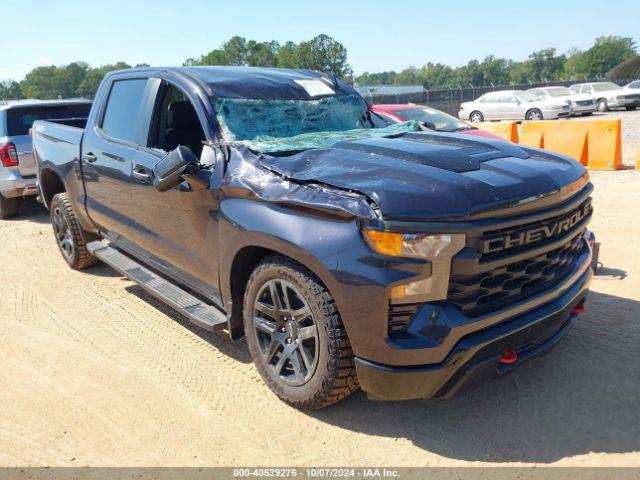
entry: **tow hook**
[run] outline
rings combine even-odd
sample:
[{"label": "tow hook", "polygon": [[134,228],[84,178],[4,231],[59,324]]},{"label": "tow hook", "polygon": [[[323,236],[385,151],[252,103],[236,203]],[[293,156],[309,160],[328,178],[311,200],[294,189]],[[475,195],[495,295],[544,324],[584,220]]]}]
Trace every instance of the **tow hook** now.
[{"label": "tow hook", "polygon": [[518,356],[514,350],[510,349],[507,349],[502,351],[502,355],[499,360],[500,363],[510,365],[516,363],[518,359]]}]

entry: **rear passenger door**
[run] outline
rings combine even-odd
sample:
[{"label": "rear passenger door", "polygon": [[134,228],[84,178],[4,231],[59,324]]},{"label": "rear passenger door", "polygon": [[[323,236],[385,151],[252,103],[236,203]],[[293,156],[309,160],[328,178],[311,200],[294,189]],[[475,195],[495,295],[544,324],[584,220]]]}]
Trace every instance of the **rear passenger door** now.
[{"label": "rear passenger door", "polygon": [[132,169],[139,155],[138,147],[146,144],[157,84],[146,78],[115,78],[103,90],[102,94],[105,98],[97,99],[102,107],[85,132],[81,153],[82,173],[84,181],[88,214],[98,227],[112,239],[124,243],[131,243],[136,241],[136,227],[133,219],[137,206],[131,202]]}]

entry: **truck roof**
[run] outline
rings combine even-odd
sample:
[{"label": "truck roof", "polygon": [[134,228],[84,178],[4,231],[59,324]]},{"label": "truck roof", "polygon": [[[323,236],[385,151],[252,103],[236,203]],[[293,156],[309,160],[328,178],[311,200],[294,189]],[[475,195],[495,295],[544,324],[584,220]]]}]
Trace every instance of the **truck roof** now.
[{"label": "truck roof", "polygon": [[332,88],[325,94],[353,94],[357,92],[339,80],[327,74],[311,70],[256,67],[222,66],[196,66],[194,67],[154,67],[114,71],[108,75],[113,75],[125,73],[149,73],[155,71],[173,72],[190,78],[208,86],[212,94],[216,96],[230,98],[272,99],[305,100],[323,95],[311,95],[309,91],[322,91],[322,85]]}]

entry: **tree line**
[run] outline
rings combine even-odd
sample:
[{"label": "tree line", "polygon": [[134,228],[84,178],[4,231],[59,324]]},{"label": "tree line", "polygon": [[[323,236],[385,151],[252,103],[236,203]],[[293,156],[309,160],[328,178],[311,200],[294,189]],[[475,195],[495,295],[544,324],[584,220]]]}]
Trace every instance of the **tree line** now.
[{"label": "tree line", "polygon": [[592,47],[584,51],[574,48],[565,54],[558,54],[556,48],[549,48],[531,53],[526,60],[519,62],[490,55],[481,61],[473,60],[462,66],[454,68],[440,63],[428,63],[420,68],[412,66],[399,72],[389,71],[378,73],[365,73],[355,78],[357,85],[387,84],[408,85],[421,85],[426,88],[433,89],[461,86],[484,86],[535,83],[603,77],[614,67],[637,54],[636,45],[632,37],[607,36],[597,38]]},{"label": "tree line", "polygon": [[[460,67],[452,67],[439,63],[427,63],[421,67],[412,66],[397,72],[364,73],[355,77],[347,57],[347,49],[339,42],[326,34],[320,34],[310,40],[297,43],[290,41],[281,44],[275,41],[260,42],[239,36],[234,36],[217,48],[201,56],[187,59],[183,65],[220,65],[301,68],[323,71],[356,85],[377,84],[418,84],[430,89],[463,86],[501,85],[589,78],[604,76],[613,67],[638,53],[633,38],[616,36],[598,37],[592,47],[584,51],[573,48],[567,54],[558,54],[554,47],[534,52],[525,60],[519,62],[490,55],[481,61],[473,60]],[[74,62],[64,66],[40,66],[30,71],[21,82],[9,80],[0,83],[0,99],[21,98],[71,98],[76,97],[93,98],[104,75],[111,70],[131,68],[125,61],[93,68],[85,62]],[[134,67],[149,66],[140,63]]]},{"label": "tree line", "polygon": [[[221,47],[195,58],[189,58],[182,64],[186,66],[207,65],[253,66],[292,68],[302,68],[323,71],[339,78],[352,78],[352,70],[347,61],[347,50],[341,43],[327,35],[320,34],[310,40],[296,43],[290,41],[281,45],[277,41],[263,42],[247,40],[243,37],[235,36],[223,43]],[[82,97],[93,98],[102,79],[106,73],[113,70],[131,68],[127,63],[123,62],[92,68],[85,62],[76,62],[63,66],[42,66],[32,69],[20,83],[12,80],[0,82],[0,99],[23,98],[37,98],[41,99]],[[149,66],[141,64],[134,67]]]}]

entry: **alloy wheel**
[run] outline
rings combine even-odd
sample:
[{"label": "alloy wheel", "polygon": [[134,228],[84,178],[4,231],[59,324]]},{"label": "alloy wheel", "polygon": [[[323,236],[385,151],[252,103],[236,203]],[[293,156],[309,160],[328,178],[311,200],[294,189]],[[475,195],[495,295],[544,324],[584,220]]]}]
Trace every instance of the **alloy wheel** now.
[{"label": "alloy wheel", "polygon": [[53,227],[57,242],[61,251],[65,257],[69,261],[73,259],[75,249],[74,247],[72,234],[68,224],[61,210],[58,206],[53,213]]},{"label": "alloy wheel", "polygon": [[260,350],[267,364],[279,380],[291,386],[302,386],[312,377],[318,363],[319,345],[318,328],[309,305],[294,285],[283,279],[273,279],[264,284],[256,297],[253,310],[253,323]]}]

